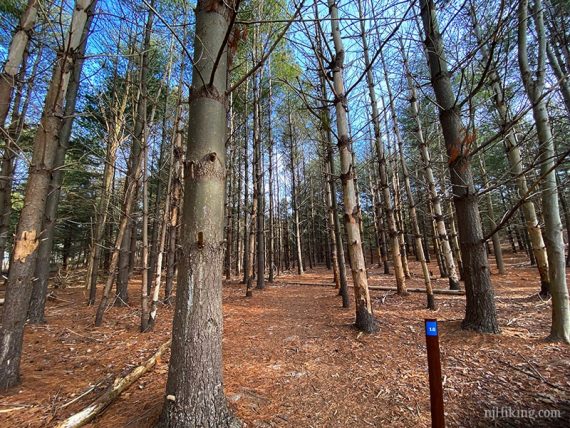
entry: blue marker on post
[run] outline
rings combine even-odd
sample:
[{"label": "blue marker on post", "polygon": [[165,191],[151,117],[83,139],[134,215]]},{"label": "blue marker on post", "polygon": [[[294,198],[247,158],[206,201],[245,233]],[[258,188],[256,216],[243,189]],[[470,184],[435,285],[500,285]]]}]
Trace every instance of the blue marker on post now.
[{"label": "blue marker on post", "polygon": [[444,416],[443,391],[442,380],[440,354],[438,331],[438,327],[437,320],[433,319],[426,319],[425,324],[426,344],[428,359],[429,382],[430,388],[430,398],[432,421],[432,428],[441,428],[445,427]]}]

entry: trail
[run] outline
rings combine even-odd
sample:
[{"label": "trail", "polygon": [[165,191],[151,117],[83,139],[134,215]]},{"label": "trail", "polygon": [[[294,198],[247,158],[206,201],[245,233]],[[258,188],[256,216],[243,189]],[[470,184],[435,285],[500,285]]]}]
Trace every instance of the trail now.
[{"label": "trail", "polygon": [[[224,366],[225,388],[228,401],[239,417],[251,427],[429,427],[430,419],[423,319],[434,316],[439,319],[447,421],[449,426],[489,426],[483,411],[498,406],[538,409],[563,409],[563,419],[534,421],[533,426],[566,426],[570,420],[570,348],[541,340],[548,334],[550,305],[533,297],[536,284],[533,267],[511,264],[508,276],[492,276],[497,288],[497,303],[502,330],[502,335],[483,335],[461,331],[460,325],[464,308],[463,296],[438,296],[439,311],[433,313],[424,309],[425,296],[418,293],[403,298],[388,292],[372,291],[372,297],[380,331],[372,335],[361,334],[353,328],[354,308],[344,309],[333,287],[290,285],[299,282],[321,284],[330,282],[330,272],[320,268],[303,276],[281,276],[275,284],[262,291],[254,290],[253,298],[244,298],[245,287],[235,281],[224,284]],[[61,407],[98,381],[106,382],[150,356],[169,336],[172,308],[160,306],[156,332],[141,335],[137,330],[139,311],[137,293],[140,283],[133,280],[131,307],[110,308],[103,328],[92,328],[93,308],[83,307],[83,289],[56,290],[59,299],[49,301],[46,326],[27,326],[22,385],[12,394],[0,396],[1,409],[19,406],[24,408],[0,414],[0,426],[49,427],[93,401],[101,389],[87,395],[68,407]],[[152,427],[161,410],[168,367],[168,355],[157,366],[123,394],[90,427]],[[393,279],[373,270],[370,282],[376,285],[392,285]],[[417,275],[409,281],[409,286],[420,286],[422,279]],[[448,281],[438,280],[435,287],[444,288]]]}]

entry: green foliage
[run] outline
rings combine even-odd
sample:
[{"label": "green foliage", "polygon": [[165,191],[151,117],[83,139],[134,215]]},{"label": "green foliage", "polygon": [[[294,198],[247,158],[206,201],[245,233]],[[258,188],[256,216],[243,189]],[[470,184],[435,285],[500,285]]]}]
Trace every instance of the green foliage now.
[{"label": "green foliage", "polygon": [[0,14],[5,14],[9,15],[15,19],[19,19],[23,12],[25,8],[27,2],[24,0],[2,0],[0,3]]}]

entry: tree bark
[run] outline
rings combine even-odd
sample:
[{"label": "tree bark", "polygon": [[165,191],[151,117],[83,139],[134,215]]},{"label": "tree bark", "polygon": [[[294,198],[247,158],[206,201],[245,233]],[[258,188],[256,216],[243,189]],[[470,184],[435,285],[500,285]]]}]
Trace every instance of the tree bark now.
[{"label": "tree bark", "polygon": [[373,332],[377,328],[372,309],[368,287],[365,262],[359,225],[361,218],[361,213],[358,208],[354,180],[354,171],[353,158],[350,147],[350,140],[347,117],[348,103],[345,92],[343,78],[343,73],[345,52],[340,31],[338,8],[336,0],[328,0],[335,54],[331,65],[333,77],[338,144],[340,154],[341,176],[343,190],[345,227],[348,239],[348,248],[354,286],[356,317],[355,325],[360,330],[366,332]]},{"label": "tree bark", "polygon": [[[223,386],[222,345],[222,274],[224,251],[224,191],[226,170],[225,161],[227,55],[221,55],[218,65],[214,70],[214,57],[206,53],[224,49],[225,37],[233,10],[234,2],[211,2],[207,0],[199,0],[196,9],[195,58],[202,58],[193,68],[192,91],[189,104],[188,166],[185,176],[185,187],[176,308],[174,316],[172,334],[173,340],[164,405],[158,427],[224,427],[239,426],[227,406]],[[213,73],[212,85],[206,82]]]},{"label": "tree bark", "polygon": [[532,105],[533,117],[536,125],[539,148],[539,157],[541,168],[541,173],[544,177],[541,183],[543,212],[545,228],[544,238],[546,242],[549,268],[550,290],[552,297],[552,321],[549,339],[555,341],[570,343],[570,310],[568,290],[566,280],[563,233],[559,209],[554,162],[555,156],[554,143],[545,102],[543,96],[545,73],[546,41],[541,0],[535,0],[533,12],[533,17],[538,40],[538,53],[536,74],[533,79],[530,69],[527,50],[528,6],[528,0],[521,0],[518,9],[518,58],[519,66],[526,93]]},{"label": "tree bark", "polygon": [[[505,94],[504,87],[492,61],[490,63],[489,53],[486,46],[482,44],[481,51],[483,62],[491,64],[488,71],[489,81],[494,94],[493,98],[500,122],[500,126],[509,130],[503,140],[510,168],[511,174],[515,180],[519,198],[528,193],[527,179],[523,171],[523,166],[519,144],[515,129],[511,127],[512,119],[505,100]],[[526,227],[530,240],[540,277],[541,285],[541,295],[546,297],[549,293],[550,285],[547,253],[534,204],[529,198],[522,205]],[[471,8],[471,16],[474,32],[480,44],[482,40],[482,36],[474,10]]]},{"label": "tree bark", "polygon": [[[0,266],[3,262],[9,230],[11,206],[11,198],[14,170],[15,149],[12,132],[5,125],[19,73],[23,79],[27,60],[29,40],[37,19],[39,4],[38,0],[29,0],[14,34],[8,49],[7,59],[0,74],[0,139],[5,141],[2,157],[2,162],[0,180]],[[41,49],[37,57],[37,63],[41,55]]]},{"label": "tree bark", "polygon": [[83,30],[82,41],[76,54],[76,59],[70,80],[65,100],[64,119],[58,137],[58,144],[54,161],[54,166],[49,186],[43,221],[43,229],[42,233],[45,237],[40,241],[35,269],[35,279],[28,314],[29,322],[33,324],[40,324],[45,322],[44,314],[50,271],[50,261],[54,240],[57,212],[60,197],[63,178],[63,168],[67,149],[69,145],[75,115],[77,97],[79,90],[87,40],[94,15],[94,10],[92,6],[87,12],[88,17]]},{"label": "tree bark", "polygon": [[36,22],[39,6],[39,0],[28,0],[27,6],[21,16],[19,24],[12,38],[8,51],[7,59],[0,74],[0,128],[3,128],[9,111],[14,87],[16,82],[16,77],[20,70],[20,68],[25,59],[27,48],[31,33]]},{"label": "tree bark", "polygon": [[290,105],[288,105],[288,122],[289,132],[288,136],[290,145],[291,183],[291,196],[294,220],[295,237],[296,259],[298,275],[303,275],[304,272],[302,252],[301,237],[300,221],[298,201],[298,195],[296,167],[297,160],[295,138],[293,132],[293,127],[291,109]]},{"label": "tree bark", "polygon": [[107,120],[107,144],[102,182],[101,194],[97,203],[95,227],[88,259],[88,265],[86,277],[86,289],[89,290],[88,306],[94,305],[96,298],[96,290],[101,254],[101,246],[107,226],[107,219],[113,186],[113,180],[115,173],[115,164],[117,156],[117,151],[120,145],[124,128],[124,120],[129,94],[129,86],[120,101],[115,91],[111,97],[112,99],[110,116]]},{"label": "tree bark", "polygon": [[366,78],[371,107],[371,117],[374,128],[374,139],[378,164],[378,175],[380,182],[384,212],[387,223],[392,252],[392,258],[397,289],[399,294],[406,295],[406,290],[405,279],[395,218],[389,190],[386,158],[381,134],[380,119],[376,97],[375,87],[369,56],[369,50],[367,40],[365,36],[364,22],[361,19],[361,36],[363,47],[365,65],[367,69]]},{"label": "tree bark", "polygon": [[[419,109],[416,88],[405,53],[403,59],[410,97],[410,103],[411,111],[415,124],[414,130],[423,164],[422,166],[424,177],[427,183],[428,190],[437,236],[433,236],[436,243],[436,255],[440,269],[441,277],[447,276],[449,279],[449,286],[451,290],[459,289],[459,279],[455,262],[451,248],[446,226],[444,220],[441,200],[437,192],[435,184],[435,179],[431,163],[431,156],[426,142],[424,136],[421,121],[419,115]],[[442,265],[439,255],[440,251],[446,266]],[[437,246],[437,243],[441,246],[440,250]]]},{"label": "tree bark", "polygon": [[24,200],[24,204],[17,227],[11,267],[7,282],[5,301],[0,332],[0,341],[3,345],[0,354],[0,390],[5,390],[19,382],[19,370],[25,321],[33,287],[32,281],[42,230],[42,223],[51,176],[54,171],[56,153],[59,142],[58,136],[63,122],[63,103],[66,97],[70,79],[76,58],[76,53],[83,39],[83,29],[88,19],[88,11],[97,0],[77,0],[75,6],[69,31],[65,38],[62,50],[58,52],[38,131],[34,139],[34,148]]},{"label": "tree bark", "polygon": [[464,127],[452,88],[450,77],[443,49],[443,42],[438,28],[433,0],[420,0],[421,13],[426,37],[425,41],[432,84],[440,113],[440,120],[445,142],[457,216],[462,219],[459,225],[459,234],[464,265],[466,298],[466,309],[462,328],[491,333],[498,333],[499,329],[487,257],[484,246],[481,220],[479,212],[477,196],[470,167],[470,145],[474,138]]}]

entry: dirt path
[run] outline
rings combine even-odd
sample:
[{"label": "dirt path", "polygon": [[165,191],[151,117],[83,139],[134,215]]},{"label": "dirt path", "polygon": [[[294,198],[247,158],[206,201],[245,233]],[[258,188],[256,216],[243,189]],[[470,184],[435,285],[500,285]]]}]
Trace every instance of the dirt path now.
[{"label": "dirt path", "polygon": [[[329,287],[289,285],[302,280],[292,275],[246,300],[243,286],[231,282],[224,287],[224,354],[226,393],[238,416],[250,426],[317,427],[428,427],[430,420],[423,319],[435,315],[424,308],[425,295],[416,294],[403,298],[384,292],[372,293],[380,329],[375,335],[362,335],[352,328],[353,310],[342,309],[335,290]],[[519,419],[499,420],[498,426],[570,426],[570,350],[568,346],[547,343],[542,340],[548,333],[550,310],[548,303],[535,300],[534,271],[514,264],[506,277],[494,276],[502,334],[491,336],[461,331],[460,323],[464,306],[462,297],[438,296],[440,327],[447,420],[449,426],[493,426],[493,421],[485,416],[485,410],[507,408],[525,410],[560,410],[563,417],[554,419]],[[23,384],[15,391],[0,397],[0,411],[19,405],[22,409],[0,414],[0,426],[48,426],[88,404],[98,394],[94,392],[68,407],[61,407],[98,380],[108,383],[110,378],[146,359],[169,335],[172,309],[160,308],[158,331],[143,336],[136,331],[138,308],[111,308],[101,329],[92,327],[93,309],[82,306],[83,292],[77,289],[57,290],[58,299],[50,302],[47,326],[27,327]],[[151,427],[160,411],[168,366],[166,359],[127,391],[91,427]],[[302,282],[324,283],[329,280],[331,274],[323,269],[303,276]],[[371,283],[387,285],[393,280],[374,271]],[[421,287],[421,278],[410,280],[410,287]],[[136,296],[138,284],[133,283],[132,293]]]}]

